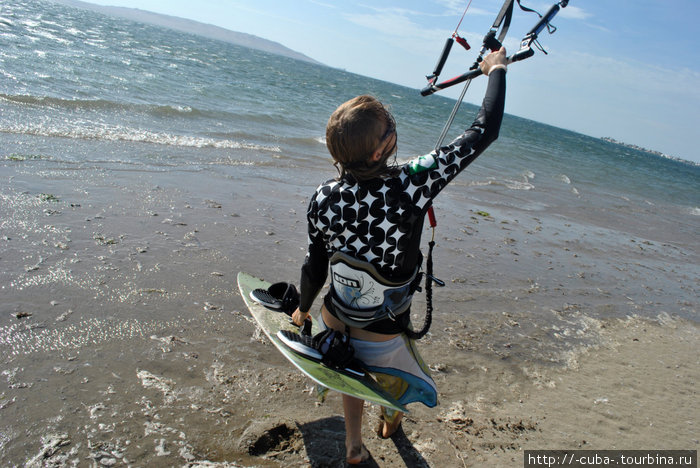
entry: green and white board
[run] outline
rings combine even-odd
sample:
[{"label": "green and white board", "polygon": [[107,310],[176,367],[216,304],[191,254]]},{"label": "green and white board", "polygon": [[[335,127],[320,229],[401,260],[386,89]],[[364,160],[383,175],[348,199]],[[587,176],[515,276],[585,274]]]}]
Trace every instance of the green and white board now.
[{"label": "green and white board", "polygon": [[[267,289],[271,284],[242,272],[238,276],[238,284],[241,295],[251,314],[266,335],[283,356],[287,359],[303,373],[318,384],[333,390],[389,408],[404,412],[409,412],[406,408],[387,393],[368,375],[361,377],[352,376],[330,368],[322,364],[295,353],[278,339],[276,335],[278,331],[284,329],[298,332],[298,328],[291,324],[289,318],[286,314],[268,309],[254,301],[250,297],[250,292],[258,288]],[[314,319],[312,334],[316,334],[321,330]]]}]

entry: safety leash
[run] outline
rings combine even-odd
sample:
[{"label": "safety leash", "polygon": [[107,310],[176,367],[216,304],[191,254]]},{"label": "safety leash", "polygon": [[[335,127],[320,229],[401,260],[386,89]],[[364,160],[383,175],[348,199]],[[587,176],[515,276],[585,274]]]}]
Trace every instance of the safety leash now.
[{"label": "safety leash", "polygon": [[425,336],[428,332],[432,323],[433,304],[432,301],[432,287],[433,283],[440,287],[445,287],[445,282],[435,277],[433,273],[433,251],[435,244],[435,228],[437,224],[432,205],[427,212],[432,232],[431,242],[430,240],[426,264],[425,288],[426,298],[426,313],[424,323],[421,329],[417,332],[406,327],[403,331],[410,338],[416,340],[420,339]]}]

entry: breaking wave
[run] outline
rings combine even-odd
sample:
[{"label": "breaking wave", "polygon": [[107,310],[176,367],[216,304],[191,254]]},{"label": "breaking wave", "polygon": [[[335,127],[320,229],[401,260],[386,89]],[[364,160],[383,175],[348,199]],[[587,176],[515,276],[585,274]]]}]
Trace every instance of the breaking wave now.
[{"label": "breaking wave", "polygon": [[194,148],[240,149],[263,151],[277,153],[281,152],[280,147],[275,145],[263,145],[228,139],[219,139],[207,137],[186,135],[180,135],[162,132],[158,132],[119,126],[84,127],[78,126],[48,126],[33,124],[16,124],[0,127],[0,132],[6,133],[38,136],[108,141],[122,141]]},{"label": "breaking wave", "polygon": [[44,96],[24,95],[10,95],[0,93],[0,101],[5,101],[14,104],[39,108],[45,107],[57,110],[104,111],[104,110],[123,111],[134,113],[146,113],[158,116],[171,116],[175,115],[185,117],[206,117],[219,118],[226,112],[220,111],[202,110],[184,105],[164,105],[125,103],[102,99],[68,99]]},{"label": "breaking wave", "polygon": [[488,179],[490,180],[473,181],[468,184],[471,186],[500,186],[505,187],[512,190],[531,190],[535,188],[535,186],[527,180],[521,181],[510,179]]}]

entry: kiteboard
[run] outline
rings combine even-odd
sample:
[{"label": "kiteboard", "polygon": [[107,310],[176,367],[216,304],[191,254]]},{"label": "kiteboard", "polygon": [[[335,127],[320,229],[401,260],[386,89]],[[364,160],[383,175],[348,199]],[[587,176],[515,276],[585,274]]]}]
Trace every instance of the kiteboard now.
[{"label": "kiteboard", "polygon": [[[271,310],[251,299],[250,294],[256,288],[267,289],[271,284],[245,273],[241,272],[237,278],[240,293],[252,316],[265,334],[281,354],[306,376],[323,387],[405,413],[409,411],[379,386],[369,373],[359,376],[352,375],[326,366],[295,352],[280,341],[276,335],[279,330],[287,330],[298,332],[298,328],[291,323],[289,316],[278,311]],[[314,319],[311,332],[313,336],[321,330]]]}]

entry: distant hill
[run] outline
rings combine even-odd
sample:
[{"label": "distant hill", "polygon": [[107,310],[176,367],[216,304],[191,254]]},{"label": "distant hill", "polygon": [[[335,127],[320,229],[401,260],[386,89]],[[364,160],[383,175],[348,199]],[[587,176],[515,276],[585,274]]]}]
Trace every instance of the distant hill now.
[{"label": "distant hill", "polygon": [[164,27],[230,43],[316,64],[320,63],[305,55],[290,49],[278,43],[250,34],[232,31],[216,26],[182,18],[150,12],[140,9],[98,5],[76,0],[53,0],[59,3],[69,6],[90,10],[111,16],[119,17],[135,21]]}]

